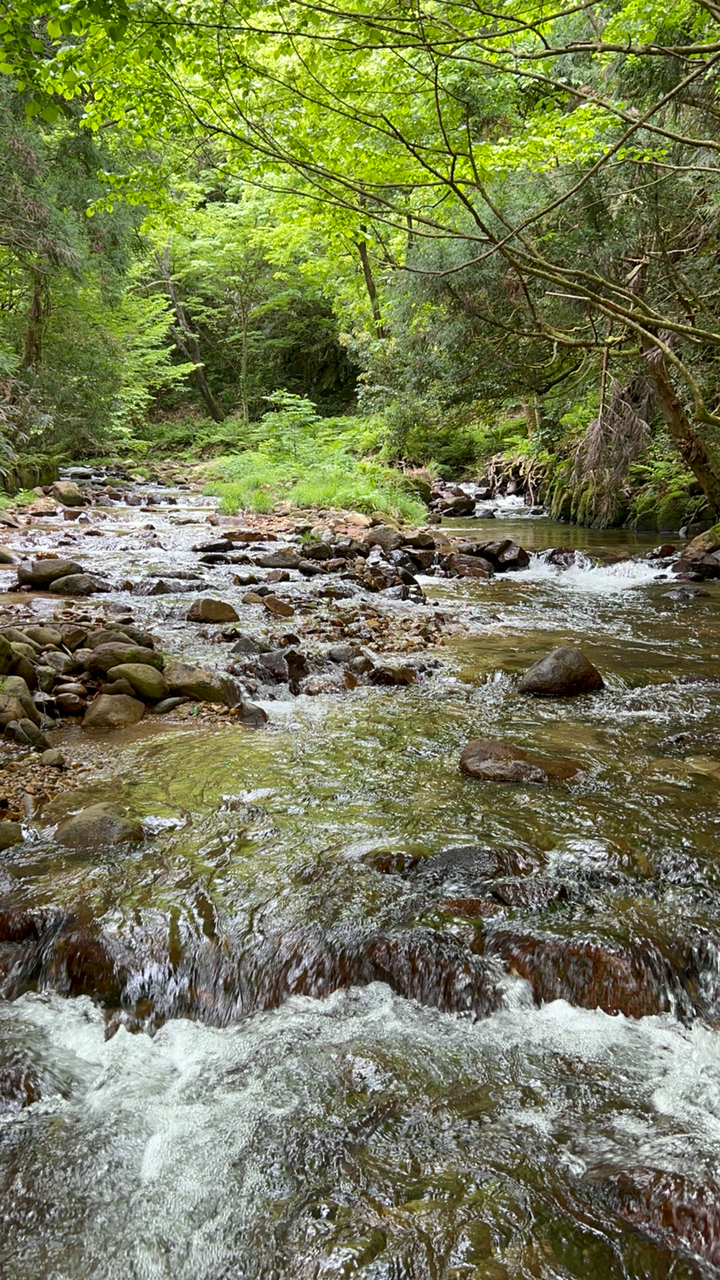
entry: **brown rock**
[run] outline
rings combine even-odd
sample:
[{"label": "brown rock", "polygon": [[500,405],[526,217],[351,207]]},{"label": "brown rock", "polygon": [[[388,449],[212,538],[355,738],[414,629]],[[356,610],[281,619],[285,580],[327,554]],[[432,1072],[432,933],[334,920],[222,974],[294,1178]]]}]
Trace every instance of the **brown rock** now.
[{"label": "brown rock", "polygon": [[542,697],[557,697],[574,696],[604,689],[604,682],[599,672],[579,649],[569,646],[564,646],[556,649],[531,666],[522,678],[518,686],[519,693]]},{"label": "brown rock", "polygon": [[283,600],[272,594],[261,598],[263,605],[268,611],[276,616],[286,617],[293,616],[295,612],[294,607],[284,600]]},{"label": "brown rock", "polygon": [[460,763],[461,771],[476,779],[505,783],[543,783],[567,781],[579,773],[579,766],[568,760],[541,760],[536,757],[531,757],[523,749],[492,739],[476,739],[467,744],[462,753]]},{"label": "brown rock", "polygon": [[135,819],[125,817],[117,806],[110,803],[102,802],[87,807],[78,813],[66,818],[58,825],[55,835],[56,842],[79,851],[88,851],[125,843],[140,843],[144,838],[143,825]]},{"label": "brown rock", "polygon": [[93,701],[84,716],[82,727],[89,730],[109,730],[130,727],[138,723],[143,717],[145,710],[144,704],[137,699],[122,694],[116,695],[99,694]]},{"label": "brown rock", "polygon": [[202,598],[194,601],[186,616],[187,620],[202,623],[217,623],[234,622],[239,620],[239,616],[233,606],[227,603],[210,598]]},{"label": "brown rock", "polygon": [[487,953],[500,955],[507,965],[531,983],[536,1000],[543,1003],[562,998],[573,1005],[636,1018],[662,1013],[671,1009],[674,1003],[669,988],[672,976],[668,965],[648,948],[631,949],[590,939],[565,937],[543,934],[528,936],[499,932],[487,939]]},{"label": "brown rock", "polygon": [[443,567],[447,573],[458,577],[482,579],[486,580],[492,578],[494,574],[493,565],[482,557],[458,554],[453,554],[446,557],[443,563]]}]

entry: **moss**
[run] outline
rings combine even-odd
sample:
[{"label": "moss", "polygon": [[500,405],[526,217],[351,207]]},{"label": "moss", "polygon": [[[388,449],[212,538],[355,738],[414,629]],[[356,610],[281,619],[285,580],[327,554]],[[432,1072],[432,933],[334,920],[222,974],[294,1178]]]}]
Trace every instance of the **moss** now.
[{"label": "moss", "polygon": [[657,507],[657,519],[656,526],[659,531],[676,531],[685,524],[697,508],[698,504],[697,498],[692,498],[685,492],[674,492],[659,500]]}]

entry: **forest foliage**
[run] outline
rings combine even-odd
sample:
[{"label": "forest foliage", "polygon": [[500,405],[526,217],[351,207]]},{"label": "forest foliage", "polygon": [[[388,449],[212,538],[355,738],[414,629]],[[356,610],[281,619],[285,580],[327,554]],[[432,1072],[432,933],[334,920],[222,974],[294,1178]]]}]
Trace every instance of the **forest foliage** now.
[{"label": "forest foliage", "polygon": [[[7,456],[19,446],[84,456],[176,444],[232,458],[233,482],[244,502],[253,467],[277,468],[273,441],[287,433],[292,398],[308,398],[317,409],[311,435],[332,476],[317,500],[342,489],[341,477],[368,466],[369,483],[397,487],[388,463],[460,474],[497,452],[512,458],[559,514],[585,521],[668,520],[720,512],[720,183],[720,9],[709,0],[550,4],[548,0],[508,0],[499,6],[420,0],[301,0],[275,5],[256,0],[73,0],[0,1],[0,410]],[[268,397],[286,394],[285,419],[268,420]]]}]

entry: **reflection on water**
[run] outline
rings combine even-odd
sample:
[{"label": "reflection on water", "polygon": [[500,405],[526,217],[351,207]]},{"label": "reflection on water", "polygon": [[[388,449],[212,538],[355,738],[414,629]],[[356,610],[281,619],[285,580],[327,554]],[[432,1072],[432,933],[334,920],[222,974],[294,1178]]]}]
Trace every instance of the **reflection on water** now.
[{"label": "reflection on water", "polygon": [[[535,557],[529,570],[483,584],[429,579],[426,594],[459,609],[457,634],[441,652],[444,669],[424,685],[273,704],[267,733],[203,726],[128,737],[115,766],[71,802],[116,798],[146,819],[150,837],[136,849],[82,855],[61,851],[41,825],[4,857],[6,902],[23,911],[23,964],[3,976],[20,997],[0,1007],[0,1183],[3,1193],[0,1271],[18,1280],[309,1278],[360,1276],[373,1280],[554,1277],[671,1280],[718,1275],[715,1186],[720,1097],[716,1028],[720,998],[720,758],[719,590],[690,601],[670,598],[673,581],[641,556],[653,540],[508,517],[491,522],[452,522],[476,538],[512,535],[531,549],[573,545],[599,558],[560,571]],[[498,737],[535,753],[578,762],[580,777],[571,786],[490,785],[459,774],[463,744],[480,735]],[[607,692],[563,702],[523,699],[515,691],[514,674],[560,643],[577,643],[601,669]],[[425,874],[426,859],[458,845],[500,852],[492,870]],[[77,977],[78,955],[103,983],[105,1012],[91,1003]],[[661,1014],[636,1020],[576,1006],[608,999],[611,985],[621,1007]]]}]

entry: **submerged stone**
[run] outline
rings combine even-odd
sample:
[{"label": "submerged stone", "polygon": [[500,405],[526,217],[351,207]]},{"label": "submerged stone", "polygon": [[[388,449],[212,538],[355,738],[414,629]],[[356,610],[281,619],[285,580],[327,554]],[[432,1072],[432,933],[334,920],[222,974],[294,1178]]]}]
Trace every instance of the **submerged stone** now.
[{"label": "submerged stone", "polygon": [[101,802],[92,805],[65,819],[59,824],[55,836],[56,842],[79,851],[92,850],[124,843],[140,843],[144,838],[143,826],[138,820],[125,817],[117,806],[108,802]]}]

